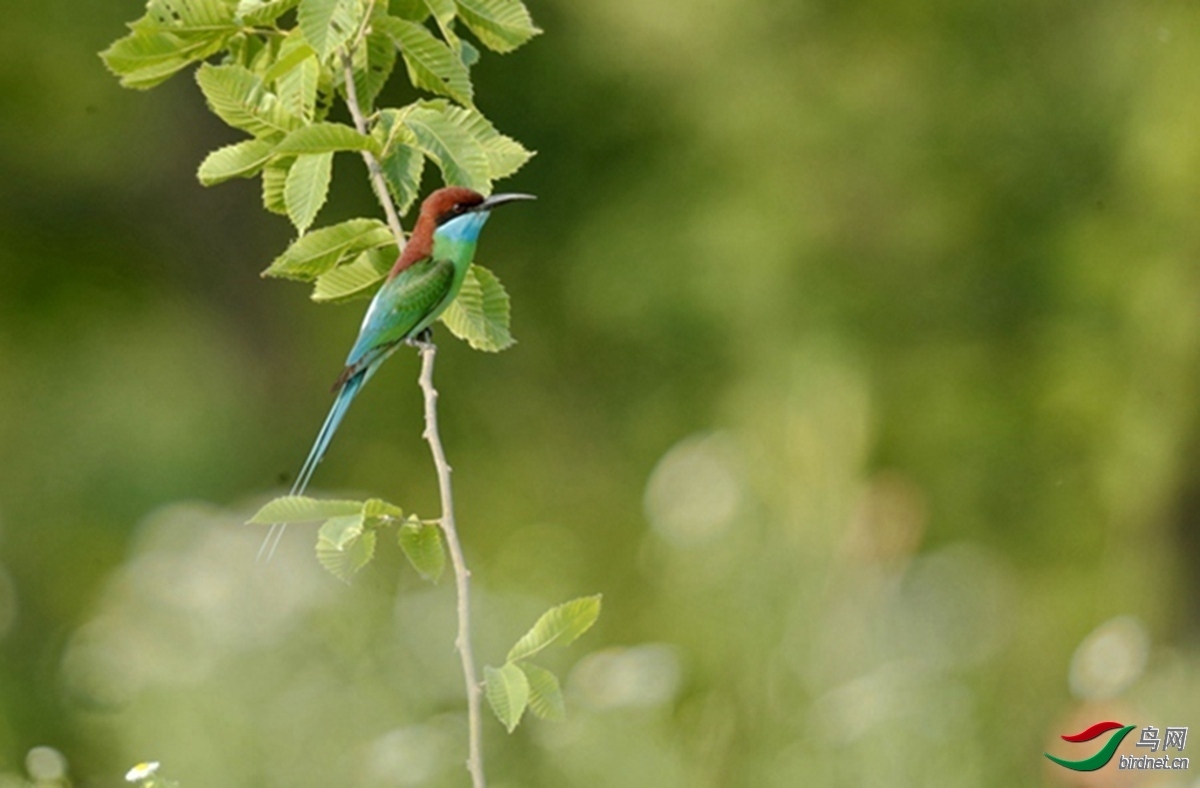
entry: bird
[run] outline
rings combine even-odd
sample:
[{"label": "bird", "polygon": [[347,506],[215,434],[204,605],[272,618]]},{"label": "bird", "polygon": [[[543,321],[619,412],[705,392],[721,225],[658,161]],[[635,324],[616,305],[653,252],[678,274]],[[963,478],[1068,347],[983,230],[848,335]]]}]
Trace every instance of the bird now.
[{"label": "bird", "polygon": [[[406,245],[367,309],[359,334],[333,387],[336,398],[291,489],[290,496],[302,495],[356,395],[390,355],[404,343],[415,344],[457,296],[473,259],[479,235],[493,208],[514,202],[537,199],[533,195],[517,193],[498,194],[488,197],[466,187],[449,186],[434,191],[425,199]],[[286,523],[271,525],[257,558],[270,560],[282,538]]]}]

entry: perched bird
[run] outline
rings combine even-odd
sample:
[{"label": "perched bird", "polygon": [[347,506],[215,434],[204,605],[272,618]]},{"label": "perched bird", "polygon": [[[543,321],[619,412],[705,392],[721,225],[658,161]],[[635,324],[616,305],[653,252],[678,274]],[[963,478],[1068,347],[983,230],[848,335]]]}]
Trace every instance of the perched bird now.
[{"label": "perched bird", "polygon": [[[479,235],[493,208],[513,201],[537,199],[527,194],[500,194],[488,198],[470,189],[459,187],[444,187],[430,194],[423,202],[419,217],[402,253],[368,308],[357,339],[347,358],[345,367],[334,386],[336,398],[311,450],[292,487],[290,495],[302,495],[354,397],[381,365],[402,343],[411,342],[432,325],[458,294],[473,258]],[[275,524],[271,527],[258,555],[271,558],[283,534],[286,524]]]}]

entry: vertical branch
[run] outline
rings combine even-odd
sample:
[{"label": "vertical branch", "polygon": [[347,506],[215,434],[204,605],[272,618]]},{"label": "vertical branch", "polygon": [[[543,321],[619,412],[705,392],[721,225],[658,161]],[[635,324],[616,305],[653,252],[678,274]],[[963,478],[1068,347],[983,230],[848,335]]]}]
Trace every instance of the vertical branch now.
[{"label": "vertical branch", "polygon": [[440,523],[450,555],[456,582],[458,609],[458,631],[455,644],[461,659],[468,700],[469,754],[467,766],[472,778],[474,788],[484,788],[485,783],[481,737],[481,702],[482,690],[476,675],[470,635],[470,608],[469,585],[470,572],[466,566],[456,529],[451,483],[451,469],[446,459],[439,432],[437,414],[438,393],[433,384],[434,363],[437,350],[436,345],[429,341],[418,341],[422,363],[419,381],[424,397],[426,426],[423,437],[428,441],[437,471],[442,511]]},{"label": "vertical branch", "polygon": [[[468,702],[469,754],[467,765],[474,788],[486,788],[483,764],[481,720],[482,689],[476,675],[470,634],[470,617],[469,570],[466,566],[456,528],[450,475],[451,469],[446,459],[439,432],[436,405],[438,394],[432,381],[437,347],[430,341],[418,339],[414,343],[419,349],[422,362],[419,384],[424,394],[425,416],[424,437],[429,443],[438,478],[442,515],[439,521],[450,555],[456,583],[458,629],[455,645],[460,655]],[[399,248],[403,250],[405,242],[403,231],[380,164],[372,153],[364,150],[362,155],[370,176],[371,183]],[[366,33],[370,12],[369,8],[363,25],[350,49],[342,50],[341,57],[345,78],[347,105],[357,130],[364,135],[368,133],[367,123],[359,104],[353,77],[352,50]]]},{"label": "vertical branch", "polygon": [[[378,200],[384,211],[388,225],[396,240],[399,250],[402,251],[405,245],[404,234],[380,164],[370,151],[364,150],[361,155],[368,170],[371,184]],[[350,50],[341,50],[341,57],[345,78],[346,102],[356,128],[360,134],[368,134],[367,124],[358,101],[356,87],[354,82],[352,56]]]},{"label": "vertical branch", "polygon": [[[424,395],[426,425],[424,435],[430,446],[438,477],[442,514],[439,523],[445,537],[455,575],[458,606],[458,630],[455,645],[461,659],[468,701],[469,755],[467,764],[474,788],[485,788],[481,736],[481,688],[476,675],[470,635],[470,620],[469,571],[466,566],[456,528],[449,466],[441,443],[436,410],[437,393],[433,383],[433,375],[436,347],[432,342],[417,342],[422,361],[419,383]],[[361,153],[369,172],[373,188],[387,218],[387,222],[401,250],[404,246],[404,235],[379,162],[369,150]],[[347,104],[357,129],[362,134],[368,134],[367,124],[358,102],[353,76],[352,55],[344,49],[341,54],[345,77]]]}]

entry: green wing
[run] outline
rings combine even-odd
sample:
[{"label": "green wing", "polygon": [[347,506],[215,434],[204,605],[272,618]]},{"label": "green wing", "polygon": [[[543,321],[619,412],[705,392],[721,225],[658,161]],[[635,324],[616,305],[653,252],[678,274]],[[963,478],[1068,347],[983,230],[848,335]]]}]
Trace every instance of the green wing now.
[{"label": "green wing", "polygon": [[448,304],[454,279],[455,268],[451,260],[427,258],[406,269],[394,278],[385,282],[376,295],[367,311],[359,336],[346,360],[347,368],[356,371],[367,366],[380,355],[430,324]]}]

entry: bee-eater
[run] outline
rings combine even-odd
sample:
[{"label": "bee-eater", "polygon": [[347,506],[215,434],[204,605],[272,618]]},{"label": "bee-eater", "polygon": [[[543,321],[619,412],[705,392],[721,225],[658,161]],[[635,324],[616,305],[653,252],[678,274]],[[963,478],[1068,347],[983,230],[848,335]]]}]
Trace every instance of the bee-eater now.
[{"label": "bee-eater", "polygon": [[[291,489],[290,495],[302,495],[354,397],[381,365],[401,344],[413,341],[433,323],[457,296],[472,261],[481,230],[495,207],[514,201],[536,199],[530,194],[500,194],[487,198],[475,191],[460,187],[444,187],[430,194],[423,202],[418,219],[403,251],[368,308],[357,339],[333,388],[336,398],[308,456]],[[270,558],[282,537],[286,524],[275,524],[271,528],[258,554]]]}]

